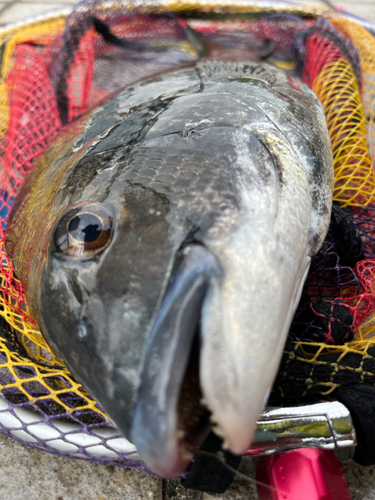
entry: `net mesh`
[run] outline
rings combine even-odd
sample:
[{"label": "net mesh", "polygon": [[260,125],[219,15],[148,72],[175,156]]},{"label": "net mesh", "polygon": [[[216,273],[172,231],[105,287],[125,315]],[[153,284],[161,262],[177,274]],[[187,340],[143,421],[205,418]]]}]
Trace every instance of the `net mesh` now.
[{"label": "net mesh", "polygon": [[350,38],[359,51],[360,59],[360,64],[362,76],[362,87],[361,100],[365,118],[367,141],[372,163],[374,160],[375,133],[373,121],[373,112],[375,77],[375,37],[360,25],[352,21],[345,19],[332,19],[331,22],[338,31]]},{"label": "net mesh", "polygon": [[[364,113],[362,105],[356,76],[350,63],[346,60],[341,59],[333,62],[326,63],[315,79],[312,88],[322,102],[327,118],[327,123],[332,142],[332,148],[335,170],[335,179],[334,200],[341,202],[345,205],[354,205],[365,206],[373,201],[374,193],[374,175],[370,156],[367,145]],[[345,106],[341,105],[345,100]]]},{"label": "net mesh", "polygon": [[[0,374],[0,427],[3,432],[27,444],[51,452],[128,467],[144,468],[134,457],[134,448],[114,429],[101,409],[47,345],[30,314],[22,285],[15,275],[3,245],[6,222],[20,187],[40,156],[54,139],[61,128],[114,91],[139,79],[198,59],[200,51],[188,28],[194,29],[212,57],[238,61],[254,54],[289,70],[296,69],[322,102],[332,143],[335,171],[334,199],[342,206],[334,217],[325,243],[313,262],[291,330],[274,391],[275,396],[283,400],[296,397],[329,395],[338,387],[360,382],[375,383],[375,198],[374,157],[375,133],[373,108],[375,87],[374,36],[361,25],[329,10],[273,4],[267,9],[250,2],[229,5],[205,2],[205,7],[194,3],[149,4],[83,2],[68,15],[59,14],[5,29],[0,32]],[[104,41],[97,28],[98,18],[121,40],[146,44],[143,51],[136,50],[135,45],[124,48]]]}]

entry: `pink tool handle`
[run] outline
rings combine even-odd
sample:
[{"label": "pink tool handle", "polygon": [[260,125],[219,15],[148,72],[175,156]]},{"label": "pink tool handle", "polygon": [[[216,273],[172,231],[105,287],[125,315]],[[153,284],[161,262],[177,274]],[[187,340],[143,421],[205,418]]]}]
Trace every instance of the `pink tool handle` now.
[{"label": "pink tool handle", "polygon": [[302,449],[292,450],[283,453],[267,457],[258,464],[256,476],[259,500],[347,500],[351,499],[340,463],[332,451],[314,448],[306,448]]}]

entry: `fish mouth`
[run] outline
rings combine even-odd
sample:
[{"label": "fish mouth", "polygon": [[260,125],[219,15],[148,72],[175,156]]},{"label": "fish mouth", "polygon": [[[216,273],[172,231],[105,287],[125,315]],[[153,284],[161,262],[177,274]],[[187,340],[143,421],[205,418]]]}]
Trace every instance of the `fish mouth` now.
[{"label": "fish mouth", "polygon": [[219,279],[221,274],[220,267],[212,253],[201,245],[193,244],[186,247],[181,251],[174,267],[168,287],[157,315],[148,341],[138,397],[131,425],[130,436],[144,462],[155,473],[165,478],[175,477],[184,472],[189,465],[197,448],[201,445],[211,428],[210,412],[203,402],[203,395],[200,383],[200,356],[202,339],[201,330],[201,319],[203,306],[209,298],[212,281]]}]

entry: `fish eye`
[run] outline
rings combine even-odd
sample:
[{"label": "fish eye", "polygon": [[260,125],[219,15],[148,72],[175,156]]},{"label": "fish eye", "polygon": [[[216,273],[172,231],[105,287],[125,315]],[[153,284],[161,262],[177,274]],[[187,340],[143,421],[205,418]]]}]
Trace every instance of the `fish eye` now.
[{"label": "fish eye", "polygon": [[57,251],[63,254],[84,259],[88,259],[102,252],[108,245],[112,239],[113,231],[113,215],[103,205],[96,203],[89,203],[76,206],[63,215],[58,224],[54,237]]}]

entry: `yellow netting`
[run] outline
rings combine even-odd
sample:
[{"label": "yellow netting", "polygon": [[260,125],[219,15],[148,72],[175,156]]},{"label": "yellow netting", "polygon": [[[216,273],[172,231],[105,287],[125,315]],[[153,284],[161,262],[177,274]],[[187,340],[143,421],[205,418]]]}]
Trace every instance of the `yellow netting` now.
[{"label": "yellow netting", "polygon": [[[16,380],[9,383],[3,383],[1,387],[2,392],[6,394],[10,390],[16,388],[31,402],[46,400],[53,400],[68,413],[72,413],[78,410],[93,410],[106,418],[95,402],[69,372],[64,364],[53,353],[30,317],[27,304],[19,301],[19,298],[3,292],[0,296],[0,314],[7,322],[7,330],[17,339],[11,344],[0,336],[0,353],[6,356],[7,361],[1,363],[1,372],[3,377],[9,375]],[[72,408],[61,400],[61,396],[73,392],[78,396],[80,402]],[[31,387],[35,390],[35,382],[44,388],[44,394],[36,398],[27,389]],[[17,311],[21,307],[31,320],[23,319]],[[26,356],[15,349],[19,341],[26,352]],[[0,276],[0,289],[4,289],[4,276]],[[25,369],[29,368],[33,375],[28,375],[25,381]],[[13,277],[15,284],[19,286],[19,281]]]},{"label": "yellow netting", "polygon": [[[359,328],[354,340],[343,345],[337,346],[329,346],[323,343],[303,342],[294,342],[294,350],[287,353],[287,359],[284,366],[288,370],[288,363],[298,361],[310,367],[310,371],[308,374],[304,373],[306,389],[302,395],[306,395],[312,386],[317,384],[317,378],[315,374],[319,367],[330,366],[331,370],[329,380],[319,381],[320,391],[321,395],[328,395],[342,385],[338,382],[340,373],[350,372],[354,372],[358,374],[359,378],[358,382],[363,382],[370,377],[374,379],[375,373],[370,372],[365,368],[366,360],[374,357],[367,353],[368,349],[374,346],[375,314],[372,314]],[[353,354],[358,356],[360,360],[356,366],[348,366],[344,361],[345,357]],[[334,362],[331,356],[335,356]]]},{"label": "yellow netting", "polygon": [[362,86],[361,99],[365,117],[368,145],[369,143],[369,150],[372,162],[375,162],[375,126],[374,122],[375,82],[375,38],[364,28],[360,25],[347,19],[333,19],[330,20],[335,27],[345,35],[347,33],[359,52],[363,83]]},{"label": "yellow netting", "polygon": [[[6,291],[0,294],[0,314],[7,322],[16,334],[19,340],[30,357],[35,359],[36,362],[48,363],[48,365],[62,367],[63,363],[55,355],[51,350],[45,341],[40,331],[36,326],[30,315],[29,309],[26,302],[20,301],[20,297],[12,294],[12,290],[7,287],[5,283],[5,277],[0,274],[0,289]],[[15,287],[19,287],[20,283],[16,278],[11,277]],[[22,310],[23,314],[18,313],[17,310]]]},{"label": "yellow netting", "polygon": [[[18,393],[22,393],[30,403],[40,402],[44,400],[53,401],[60,406],[64,407],[66,413],[72,413],[75,411],[88,410],[92,410],[107,418],[78,382],[69,374],[64,366],[52,369],[38,364],[16,352],[11,351],[5,343],[1,340],[0,345],[0,352],[7,357],[7,362],[1,365],[2,376],[11,375],[15,382],[2,385],[2,391],[5,395],[10,389],[18,388]],[[77,404],[73,408],[65,404],[61,399],[61,395],[74,393],[79,397],[81,402]],[[32,390],[35,394],[35,384],[44,389],[44,395],[33,396]],[[29,370],[26,381],[24,373],[28,367]],[[19,375],[23,372],[23,376]],[[29,387],[32,391],[28,391]]]},{"label": "yellow netting", "polygon": [[357,80],[351,65],[347,60],[339,60],[326,65],[316,78],[313,86],[313,90],[322,102],[332,143],[332,147],[335,169],[335,179],[334,200],[341,202],[344,206],[349,205],[365,206],[374,201],[375,189],[375,182],[373,169],[367,145],[366,136],[365,119]]}]

